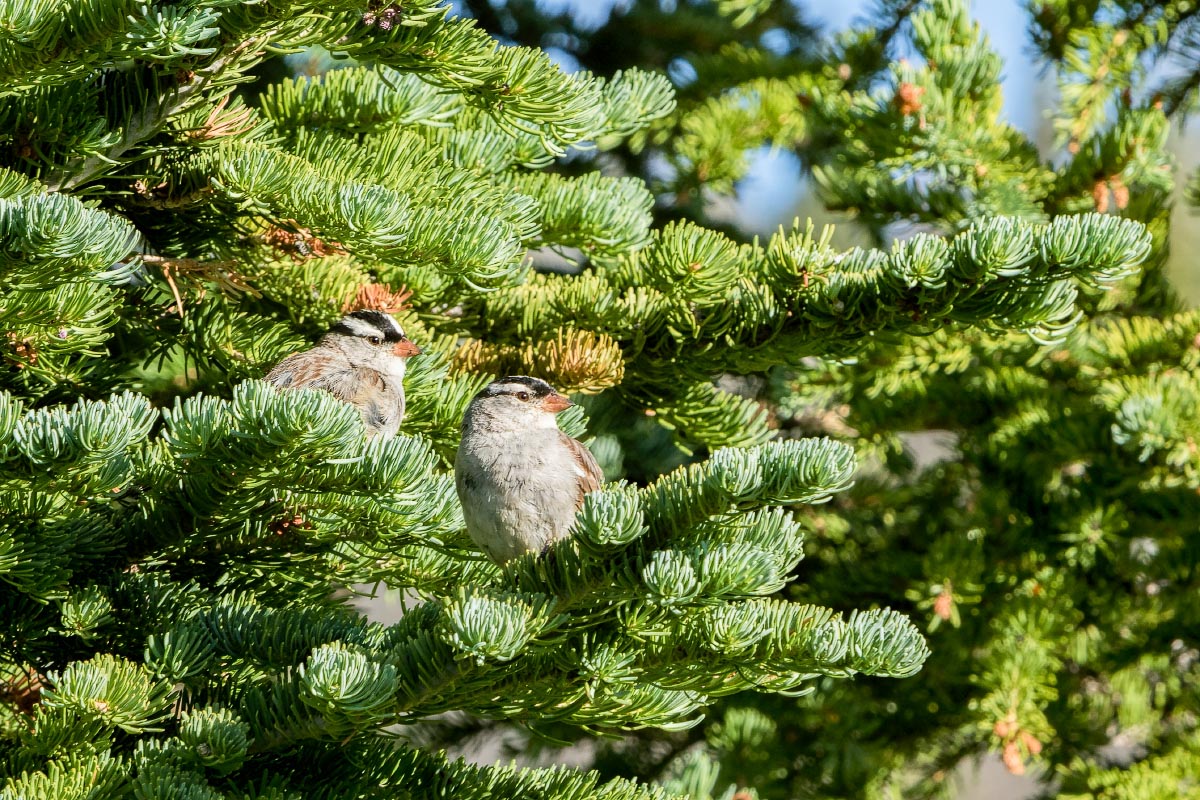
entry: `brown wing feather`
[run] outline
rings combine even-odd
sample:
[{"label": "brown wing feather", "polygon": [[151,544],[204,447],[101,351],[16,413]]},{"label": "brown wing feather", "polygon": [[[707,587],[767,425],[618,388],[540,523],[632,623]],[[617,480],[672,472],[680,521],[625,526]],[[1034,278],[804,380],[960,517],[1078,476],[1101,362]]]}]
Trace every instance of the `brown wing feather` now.
[{"label": "brown wing feather", "polygon": [[286,389],[320,389],[328,392],[340,400],[359,408],[369,429],[387,429],[392,420],[398,425],[404,409],[403,397],[398,397],[379,371],[366,367],[349,365],[343,358],[335,364],[310,357],[310,353],[301,353],[284,359],[266,376],[266,380]]},{"label": "brown wing feather", "polygon": [[379,391],[385,388],[383,378],[377,371],[362,367],[352,367],[341,358],[332,363],[327,359],[312,358],[308,352],[286,357],[268,373],[265,379],[283,388],[296,389],[312,388],[328,391],[340,400],[358,405],[371,391]]},{"label": "brown wing feather", "polygon": [[579,484],[580,490],[577,502],[577,507],[582,505],[585,495],[600,488],[603,481],[603,473],[594,456],[583,444],[563,433],[561,437],[571,453],[580,474]]},{"label": "brown wing feather", "polygon": [[313,356],[311,350],[289,356],[281,361],[265,376],[265,380],[283,388],[325,388],[322,383],[331,371],[328,357],[317,358]]}]

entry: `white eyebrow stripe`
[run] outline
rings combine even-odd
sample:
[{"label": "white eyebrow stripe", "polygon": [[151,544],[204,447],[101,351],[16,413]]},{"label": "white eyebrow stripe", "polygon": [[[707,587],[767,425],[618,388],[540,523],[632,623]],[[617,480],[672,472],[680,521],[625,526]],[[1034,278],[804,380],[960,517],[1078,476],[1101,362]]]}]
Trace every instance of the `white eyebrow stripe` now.
[{"label": "white eyebrow stripe", "polygon": [[353,335],[363,337],[376,336],[380,336],[383,332],[373,325],[362,320],[353,317],[349,317],[344,320],[344,324],[350,329]]}]

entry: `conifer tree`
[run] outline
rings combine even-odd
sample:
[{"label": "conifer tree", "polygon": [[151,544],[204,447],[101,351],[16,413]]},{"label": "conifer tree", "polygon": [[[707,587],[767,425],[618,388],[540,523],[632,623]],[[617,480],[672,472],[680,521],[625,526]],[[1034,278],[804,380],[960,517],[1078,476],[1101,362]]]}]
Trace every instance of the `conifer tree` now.
[{"label": "conifer tree", "polygon": [[[1049,796],[1135,800],[1193,797],[1200,777],[1197,536],[1197,314],[1184,308],[1164,279],[1174,174],[1166,145],[1168,125],[1192,112],[1200,77],[1192,3],[1029,3],[1031,37],[1059,82],[1054,149],[1046,153],[1004,121],[998,78],[1004,66],[958,2],[881,3],[872,18],[823,50],[787,5],[681,3],[692,23],[653,56],[681,85],[676,112],[656,123],[646,140],[673,168],[656,187],[672,204],[658,213],[705,222],[708,206],[689,189],[731,190],[744,174],[750,150],[767,144],[791,149],[801,158],[827,208],[846,213],[875,241],[976,229],[997,217],[1037,221],[1088,212],[1145,223],[1153,238],[1143,271],[1079,302],[1080,323],[1059,341],[1041,341],[996,330],[943,330],[904,342],[880,336],[850,359],[820,358],[774,369],[765,382],[741,384],[789,435],[825,434],[853,444],[867,464],[854,488],[824,507],[800,512],[814,531],[788,597],[849,607],[898,601],[928,634],[932,654],[920,676],[900,682],[830,681],[797,702],[743,694],[727,700],[702,728],[668,737],[659,749],[619,742],[597,758],[602,770],[637,768],[703,798],[748,788],[765,797],[955,797],[953,767],[990,750],[1014,773],[1039,770]],[[590,69],[613,55],[597,44],[668,25],[657,3],[635,3],[593,31],[528,13],[531,3],[507,2],[497,27],[520,42],[576,42],[570,52]],[[940,451],[932,461],[912,457],[912,431],[939,431]],[[768,30],[774,47],[759,46]]]},{"label": "conifer tree", "polygon": [[[715,378],[871,355],[870,342],[1008,330],[1025,342],[1062,341],[1101,288],[1129,278],[1155,249],[1140,222],[1057,206],[1041,216],[1003,205],[885,250],[837,250],[802,225],[761,242],[741,242],[689,219],[655,220],[654,196],[640,177],[604,174],[586,154],[635,153],[673,140],[674,87],[654,70],[566,74],[540,49],[506,44],[432,0],[238,3],[33,0],[5,3],[0,65],[0,311],[6,361],[0,424],[0,798],[664,797],[674,790],[592,772],[472,766],[394,737],[396,731],[456,709],[532,727],[594,732],[689,729],[716,698],[740,692],[828,694],[855,674],[876,682],[915,675],[930,654],[921,631],[889,606],[904,596],[867,597],[845,610],[783,596],[820,504],[853,483],[855,449],[830,437],[778,438],[756,401],[718,387]],[[537,373],[565,391],[596,396],[598,430],[651,424],[667,430],[693,463],[632,483],[617,479],[587,498],[570,541],[502,569],[470,546],[448,472],[465,403],[494,374]],[[410,408],[399,437],[368,439],[356,410],[319,391],[279,392],[260,379],[279,358],[304,347],[347,308],[390,310],[426,349],[405,378]],[[398,624],[370,624],[350,609],[344,586],[387,583],[413,600]],[[318,46],[348,65],[321,75],[274,79],[269,57]],[[526,255],[541,248],[578,253],[573,271],[539,272]],[[718,3],[723,20],[751,20],[765,3]],[[847,96],[864,118],[896,107]],[[578,411],[562,423],[574,435],[589,425]]]}]

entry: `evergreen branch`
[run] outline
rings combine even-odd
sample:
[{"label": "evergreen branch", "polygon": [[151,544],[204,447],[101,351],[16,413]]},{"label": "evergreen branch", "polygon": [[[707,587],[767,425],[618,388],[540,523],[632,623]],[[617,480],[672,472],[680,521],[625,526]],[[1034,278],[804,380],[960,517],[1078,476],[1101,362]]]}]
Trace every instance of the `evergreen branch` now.
[{"label": "evergreen branch", "polygon": [[660,788],[619,779],[601,783],[597,772],[586,773],[561,767],[533,770],[525,770],[510,766],[479,767],[461,761],[449,762],[443,755],[432,756],[408,747],[396,749],[382,743],[365,743],[357,747],[345,766],[338,765],[339,771],[349,767],[360,771],[363,785],[394,785],[399,782],[419,787],[417,797],[432,798],[450,795],[467,798],[481,798],[495,796],[541,798],[573,798],[592,797],[601,800],[670,800],[671,796]]},{"label": "evergreen branch", "polygon": [[[1138,99],[1162,87],[1169,112],[1185,109],[1196,70],[1159,81],[1155,60],[1193,50],[1195,4],[1044,0],[1034,10],[1044,45],[1063,61],[1064,104],[1091,131],[1063,163],[1050,164],[1002,115],[1001,62],[960,0],[886,0],[873,26],[846,33],[828,57],[791,3],[634,1],[591,29],[528,0],[473,6],[523,46],[509,47],[436,0],[237,3],[31,2],[12,8],[0,58],[9,100],[0,109],[0,355],[10,367],[0,400],[0,748],[0,794],[52,800],[67,796],[278,800],[415,795],[659,798],[667,791],[575,771],[471,767],[385,740],[386,729],[462,710],[562,737],[642,731],[591,751],[693,797],[932,796],[960,759],[992,749],[1016,772],[1037,761],[1062,765],[1069,792],[1152,798],[1178,787],[1197,749],[1192,599],[1200,589],[1190,531],[1200,517],[1197,315],[1178,313],[1161,277],[1170,229],[1165,114]],[[584,435],[611,482],[584,499],[570,538],[500,568],[468,540],[449,472],[465,407],[493,374],[542,374],[561,390],[595,393],[557,419],[564,433]],[[365,440],[359,413],[325,393],[281,391],[255,380],[359,305],[389,311],[425,352],[406,366],[404,436]],[[762,145],[798,153],[828,206],[853,211],[880,248],[844,248],[802,226],[754,242],[715,212],[714,193],[733,192]],[[346,606],[357,584],[395,587],[406,599],[398,623],[368,624]],[[1144,738],[1148,768],[1098,769],[1090,758],[1115,730]],[[314,49],[305,65],[264,57],[311,46],[360,62],[340,71]],[[908,452],[915,433],[948,432],[932,464]],[[570,75],[538,47],[551,43],[589,69]],[[888,62],[903,36],[915,59]],[[280,82],[286,69],[325,74]],[[815,428],[850,442],[805,438]]]},{"label": "evergreen branch", "polygon": [[[658,233],[652,245],[631,258],[571,281],[549,278],[513,290],[502,290],[480,301],[478,319],[487,320],[488,339],[522,338],[571,323],[602,331],[622,343],[626,382],[638,389],[628,392],[633,407],[654,409],[666,419],[689,420],[687,408],[707,407],[714,394],[702,384],[722,372],[745,373],[780,364],[797,364],[807,356],[852,353],[868,333],[876,336],[929,331],[950,322],[991,328],[1003,324],[1022,328],[1041,340],[1060,340],[1078,319],[1076,283],[1088,289],[1119,280],[1146,257],[1150,242],[1138,224],[1094,215],[1058,219],[1046,226],[1001,219],[974,226],[949,241],[919,235],[887,255],[856,249],[840,255],[810,233],[780,231],[765,248],[738,247],[718,234],[691,226],[670,226]],[[705,445],[721,446],[740,433],[722,424],[709,435],[697,416],[687,423]],[[752,406],[744,405],[749,420]]]},{"label": "evergreen branch", "polygon": [[86,184],[117,164],[122,156],[160,131],[169,120],[202,99],[213,100],[218,98],[210,90],[220,90],[221,79],[246,68],[249,61],[259,57],[262,52],[253,52],[271,39],[276,31],[267,31],[246,39],[226,52],[219,54],[204,66],[194,71],[185,84],[178,86],[166,97],[157,99],[148,107],[136,112],[125,121],[120,139],[101,154],[92,155],[56,170],[43,179],[50,192],[70,191]]}]

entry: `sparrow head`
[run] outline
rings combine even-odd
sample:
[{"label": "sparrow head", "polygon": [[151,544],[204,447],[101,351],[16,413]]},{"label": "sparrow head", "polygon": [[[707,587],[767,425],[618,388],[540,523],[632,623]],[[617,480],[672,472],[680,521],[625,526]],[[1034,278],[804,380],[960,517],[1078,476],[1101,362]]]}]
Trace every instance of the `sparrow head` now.
[{"label": "sparrow head", "polygon": [[573,405],[571,401],[557,392],[544,380],[526,376],[508,376],[492,382],[475,396],[468,410],[468,415],[484,414],[490,417],[504,417],[530,427],[556,427],[553,416]]},{"label": "sparrow head", "polygon": [[371,310],[359,310],[346,315],[331,328],[327,336],[334,339],[345,351],[366,361],[397,358],[403,360],[422,352],[421,348],[409,339],[394,318],[387,313]]}]

